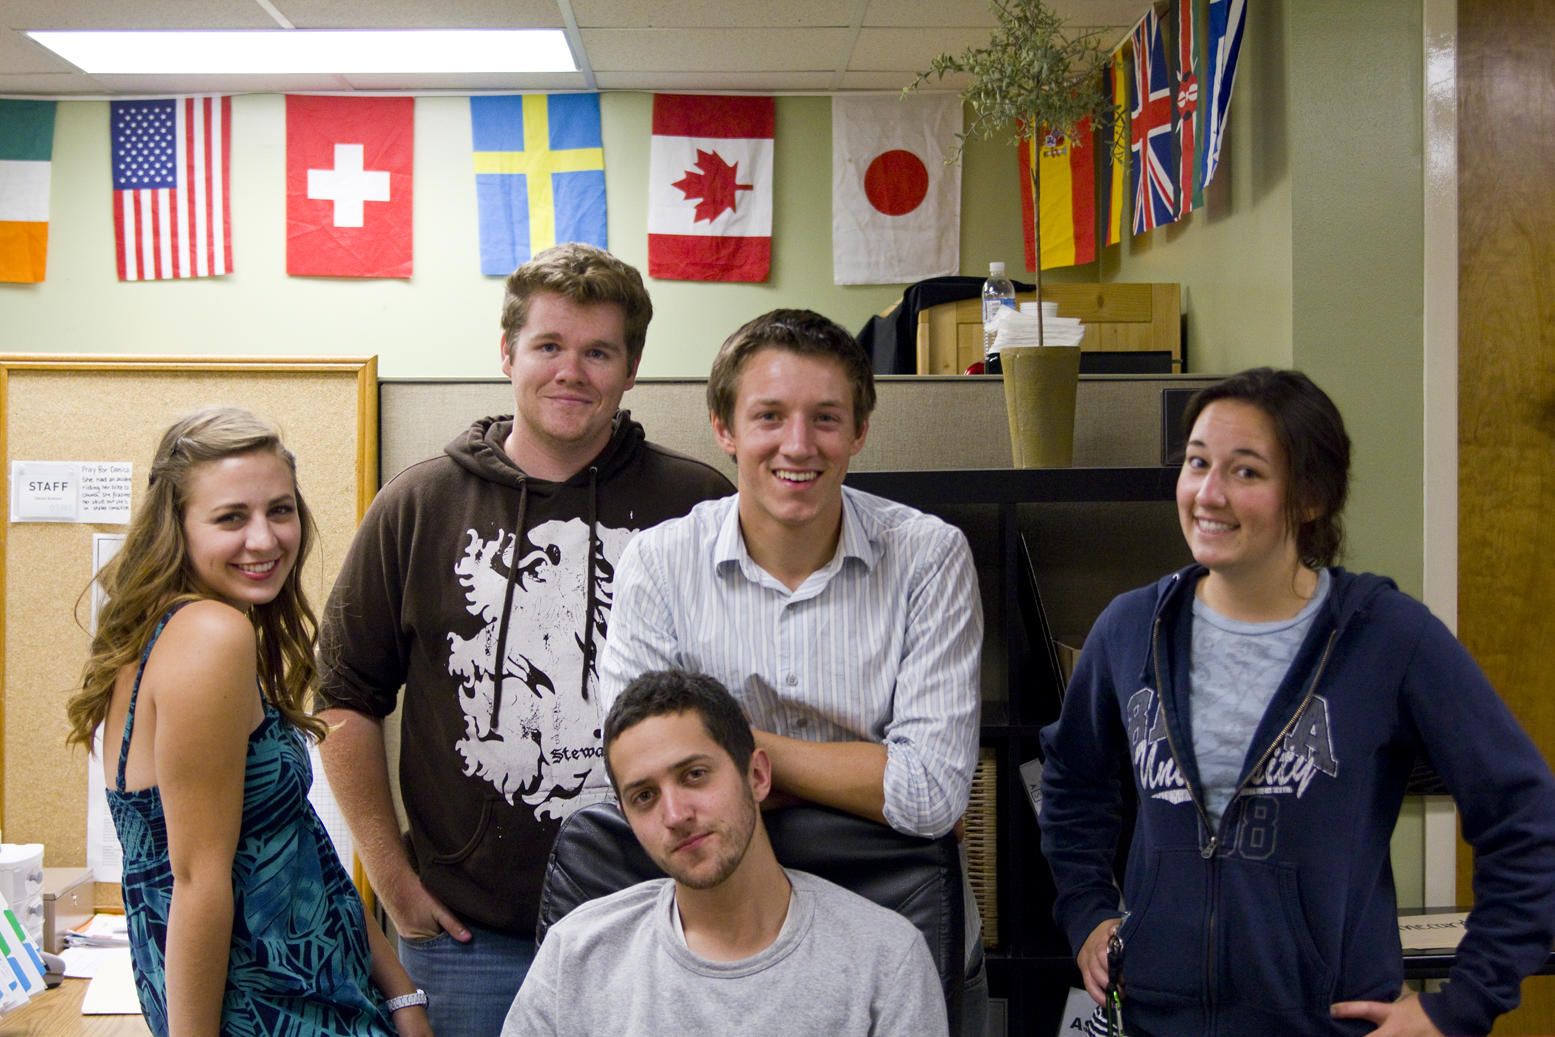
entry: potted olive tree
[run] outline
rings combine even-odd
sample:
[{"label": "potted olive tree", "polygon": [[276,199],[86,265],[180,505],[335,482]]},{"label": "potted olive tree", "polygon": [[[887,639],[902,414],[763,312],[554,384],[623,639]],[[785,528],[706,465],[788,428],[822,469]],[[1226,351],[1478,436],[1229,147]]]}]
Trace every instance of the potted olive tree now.
[{"label": "potted olive tree", "polygon": [[920,74],[907,91],[954,73],[968,73],[973,81],[959,94],[975,113],[952,154],[952,161],[960,161],[966,140],[1008,133],[1011,145],[1030,135],[1033,147],[1032,178],[1037,253],[1036,290],[1041,299],[1041,213],[1040,156],[1045,136],[1067,137],[1075,148],[1086,144],[1076,129],[1087,117],[1117,149],[1126,149],[1128,142],[1114,131],[1115,109],[1099,74],[1109,57],[1098,30],[1066,32],[1066,21],[1041,0],[990,0],[998,22],[987,47],[967,48],[961,55],[943,54],[933,59],[929,70]]}]

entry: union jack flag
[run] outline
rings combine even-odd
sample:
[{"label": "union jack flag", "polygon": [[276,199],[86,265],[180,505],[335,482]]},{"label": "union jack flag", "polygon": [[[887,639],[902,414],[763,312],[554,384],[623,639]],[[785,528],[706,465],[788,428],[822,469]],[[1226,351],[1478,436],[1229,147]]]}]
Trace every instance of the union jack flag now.
[{"label": "union jack flag", "polygon": [[1173,165],[1172,95],[1159,21],[1152,8],[1133,29],[1134,75],[1131,85],[1131,170],[1134,192],[1133,234],[1138,234],[1176,221],[1176,171]]}]

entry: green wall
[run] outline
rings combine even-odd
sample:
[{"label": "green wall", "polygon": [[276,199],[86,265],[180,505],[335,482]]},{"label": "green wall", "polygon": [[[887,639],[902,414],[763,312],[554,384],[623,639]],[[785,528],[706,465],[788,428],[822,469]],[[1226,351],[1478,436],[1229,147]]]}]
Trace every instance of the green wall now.
[{"label": "green wall", "polygon": [[1351,504],[1347,511],[1351,566],[1391,575],[1406,592],[1419,597],[1423,580],[1424,303],[1423,28],[1420,0],[1303,0],[1290,4],[1290,135],[1292,182],[1293,361],[1331,394],[1344,414],[1355,449]]},{"label": "green wall", "polygon": [[[479,274],[468,101],[454,95],[417,98],[415,158],[415,276],[408,280],[287,277],[285,268],[285,103],[282,95],[243,95],[233,98],[232,197],[234,273],[224,278],[125,284],[116,281],[108,152],[108,103],[70,100],[59,104],[52,171],[48,276],[40,285],[0,285],[0,350],[22,352],[293,354],[378,354],[383,378],[496,376],[501,279]],[[901,286],[834,286],[831,273],[830,100],[827,96],[778,97],[773,270],[769,282],[747,285],[649,281],[657,310],[640,373],[649,376],[705,375],[718,344],[739,324],[774,307],[799,306],[818,309],[854,330],[900,297]],[[650,134],[651,94],[605,93],[602,100],[612,250],[641,269],[646,267],[646,172]],[[1019,268],[1022,249],[1014,153],[1000,141],[969,147],[963,171],[962,270],[982,275],[993,258]]]},{"label": "green wall", "polygon": [[1292,365],[1292,200],[1287,121],[1288,71],[1285,0],[1266,0],[1247,6],[1247,20],[1228,127],[1216,176],[1206,191],[1205,206],[1177,222],[1102,250],[1100,279],[1109,282],[1181,282],[1187,326],[1186,367],[1193,372],[1226,373],[1261,365],[1288,367]]}]

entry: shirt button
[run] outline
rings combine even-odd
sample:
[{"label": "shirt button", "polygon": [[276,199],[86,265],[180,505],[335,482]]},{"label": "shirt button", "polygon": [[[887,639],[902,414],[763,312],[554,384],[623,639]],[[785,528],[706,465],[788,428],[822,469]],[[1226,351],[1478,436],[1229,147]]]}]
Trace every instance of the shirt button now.
[{"label": "shirt button", "polygon": [[806,728],[809,726],[808,718],[802,717],[796,720],[796,726],[801,729]]},{"label": "shirt button", "polygon": [[797,677],[791,674],[787,676],[785,681],[788,686],[793,686],[797,684]]}]

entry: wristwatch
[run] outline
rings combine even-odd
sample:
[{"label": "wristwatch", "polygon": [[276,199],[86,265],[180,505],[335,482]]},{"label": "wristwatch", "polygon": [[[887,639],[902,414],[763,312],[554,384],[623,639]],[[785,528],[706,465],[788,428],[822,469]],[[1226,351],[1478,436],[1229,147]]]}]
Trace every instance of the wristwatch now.
[{"label": "wristwatch", "polygon": [[402,1008],[419,1005],[424,1006],[428,1004],[428,997],[424,990],[418,989],[412,993],[388,999],[385,1003],[386,1010],[391,1013]]}]

